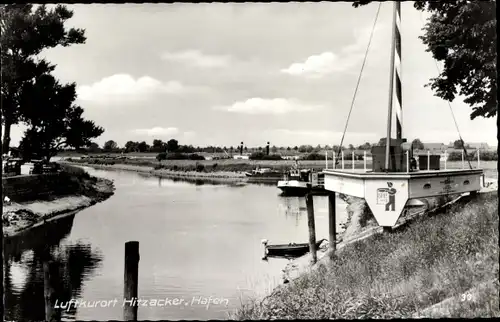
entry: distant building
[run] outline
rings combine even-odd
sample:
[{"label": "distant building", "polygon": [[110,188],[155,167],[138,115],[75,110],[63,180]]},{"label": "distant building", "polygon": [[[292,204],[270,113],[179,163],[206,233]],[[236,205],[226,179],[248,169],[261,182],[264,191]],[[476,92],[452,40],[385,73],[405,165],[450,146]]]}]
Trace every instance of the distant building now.
[{"label": "distant building", "polygon": [[486,143],[467,143],[466,141],[465,145],[467,148],[474,149],[489,150],[490,148],[490,146]]},{"label": "distant building", "polygon": [[233,158],[236,159],[247,160],[249,159],[249,155],[234,155]]},{"label": "distant building", "polygon": [[290,155],[286,156],[282,156],[282,159],[287,160],[296,160],[300,159],[300,156],[298,155]]}]

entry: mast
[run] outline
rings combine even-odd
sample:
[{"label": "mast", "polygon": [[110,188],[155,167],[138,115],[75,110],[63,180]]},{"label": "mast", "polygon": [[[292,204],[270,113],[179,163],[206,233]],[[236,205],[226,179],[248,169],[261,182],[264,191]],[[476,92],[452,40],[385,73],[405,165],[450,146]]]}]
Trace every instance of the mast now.
[{"label": "mast", "polygon": [[[393,26],[391,50],[390,73],[389,91],[388,114],[387,126],[386,147],[385,168],[387,173],[389,168],[390,154],[392,112],[394,89],[396,92],[397,101],[396,112],[396,137],[399,141],[402,137],[402,105],[401,70],[401,35],[400,31],[401,23],[401,3],[398,1],[393,1],[394,6],[393,15]],[[394,80],[396,80],[396,86],[394,86]]]}]

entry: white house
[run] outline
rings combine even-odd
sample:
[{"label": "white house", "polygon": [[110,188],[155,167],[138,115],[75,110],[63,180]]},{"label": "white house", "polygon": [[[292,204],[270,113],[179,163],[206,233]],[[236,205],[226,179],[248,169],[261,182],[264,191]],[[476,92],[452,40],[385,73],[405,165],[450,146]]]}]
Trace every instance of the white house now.
[{"label": "white house", "polygon": [[249,159],[249,155],[234,155],[233,157],[234,159],[247,160]]}]

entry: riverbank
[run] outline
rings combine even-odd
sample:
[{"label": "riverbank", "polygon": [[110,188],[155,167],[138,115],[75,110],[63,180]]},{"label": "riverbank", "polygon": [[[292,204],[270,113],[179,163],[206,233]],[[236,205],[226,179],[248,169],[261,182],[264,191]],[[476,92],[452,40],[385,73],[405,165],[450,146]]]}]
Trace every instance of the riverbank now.
[{"label": "riverbank", "polygon": [[[288,170],[297,163],[293,160],[243,160],[233,159],[211,160],[168,160],[159,162],[150,158],[101,158],[94,157],[90,158],[68,158],[61,161],[71,164],[88,166],[99,169],[114,169],[147,173],[152,173],[159,176],[174,178],[183,178],[225,180],[229,179],[248,180],[244,172],[250,172],[256,168],[270,168],[273,170],[283,172]],[[325,169],[325,160],[298,160],[299,167],[321,171]],[[498,178],[497,161],[486,161],[480,164],[487,178]],[[459,169],[463,167],[462,161],[450,161],[445,164],[448,169]],[[354,169],[363,169],[365,166],[365,161],[356,160],[354,163]],[[344,160],[344,167],[347,169],[352,169],[352,160]],[[366,168],[371,169],[372,165],[370,160],[366,160]],[[328,164],[329,169],[333,167],[333,161],[329,159]],[[259,178],[251,178],[252,181],[259,182]],[[441,164],[441,169],[445,168],[444,160]],[[267,178],[263,178],[262,182],[268,181]]]},{"label": "riverbank", "polygon": [[[309,269],[283,287],[279,287],[262,301],[255,301],[243,306],[233,315],[234,319],[278,319],[399,318],[419,316],[464,317],[499,316],[498,303],[499,284],[498,279],[498,203],[497,192],[481,194],[472,200],[458,203],[439,215],[418,217],[404,230],[390,234],[377,234],[343,247],[344,251],[323,255],[315,269]],[[485,285],[485,293],[474,290],[479,285]]]},{"label": "riverbank", "polygon": [[[86,172],[78,168],[65,165],[62,171],[69,176],[73,184],[70,194],[53,193],[41,199],[4,202],[2,215],[3,225],[3,233],[5,237],[10,237],[26,230],[40,225],[47,221],[56,217],[60,217],[91,206],[108,198],[114,193],[114,186],[111,180],[89,176]],[[66,187],[58,187],[58,190],[64,191]],[[34,191],[37,187],[29,187]]]},{"label": "riverbank", "polygon": [[[63,161],[74,163],[84,164],[89,166],[98,165],[110,166],[111,165],[125,165],[145,167],[158,170],[168,170],[178,172],[213,173],[217,174],[223,172],[227,174],[229,173],[233,176],[244,176],[244,172],[250,172],[257,167],[264,168],[270,168],[276,171],[286,171],[297,164],[295,160],[249,160],[231,159],[209,160],[168,160],[160,162],[154,159],[140,158],[107,158],[90,157],[86,158],[67,158]],[[325,160],[298,160],[299,167],[313,169],[319,171],[325,169]],[[355,161],[355,169],[361,169],[364,167],[364,161]],[[352,160],[345,160],[344,165],[347,168],[352,168]],[[371,161],[367,161],[367,168],[371,168]],[[333,167],[332,160],[329,160],[329,167]]]},{"label": "riverbank", "polygon": [[82,162],[66,161],[59,161],[60,164],[66,164],[76,166],[85,166],[97,169],[109,170],[128,171],[161,177],[177,179],[193,180],[200,179],[208,182],[210,181],[224,183],[231,183],[248,181],[248,179],[244,173],[223,171],[211,172],[181,171],[177,171],[166,169],[156,169],[151,166],[123,164],[94,164]]}]

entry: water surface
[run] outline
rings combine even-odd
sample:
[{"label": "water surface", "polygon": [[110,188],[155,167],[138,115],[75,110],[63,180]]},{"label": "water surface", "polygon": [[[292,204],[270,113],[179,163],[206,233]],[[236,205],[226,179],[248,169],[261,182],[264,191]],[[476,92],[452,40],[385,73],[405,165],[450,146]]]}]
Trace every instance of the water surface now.
[{"label": "water surface", "polygon": [[[308,242],[307,213],[304,198],[279,196],[279,191],[274,185],[230,185],[196,184],[121,171],[86,169],[90,174],[115,180],[116,193],[109,199],[50,225],[45,226],[10,241],[6,254],[6,318],[12,320],[44,318],[42,261],[44,245],[52,245],[51,257],[60,263],[63,282],[61,300],[75,299],[86,302],[118,300],[117,304],[104,307],[78,307],[64,313],[63,319],[94,320],[122,319],[124,243],[133,240],[140,241],[139,284],[139,297],[146,299],[180,299],[189,304],[140,307],[138,313],[139,320],[222,319],[250,297],[264,293],[281,282],[281,271],[287,263],[286,259],[261,260],[263,253],[262,239],[266,238],[271,243]],[[328,237],[327,198],[314,196],[317,239]],[[337,199],[337,224],[345,220],[345,203]],[[219,299],[222,304],[203,305],[203,298]]]}]

